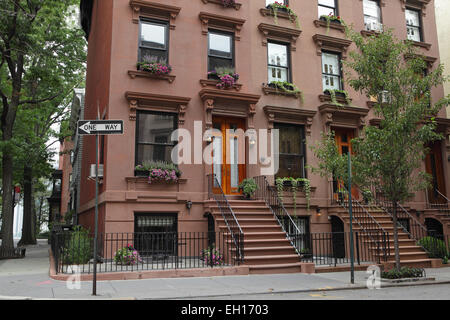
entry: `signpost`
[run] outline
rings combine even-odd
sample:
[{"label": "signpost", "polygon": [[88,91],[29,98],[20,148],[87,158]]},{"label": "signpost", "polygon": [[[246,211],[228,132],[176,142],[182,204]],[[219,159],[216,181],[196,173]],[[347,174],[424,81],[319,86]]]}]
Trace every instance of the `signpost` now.
[{"label": "signpost", "polygon": [[350,230],[350,247],[351,269],[351,283],[354,284],[354,248],[353,229],[353,223],[352,218],[353,220],[352,209],[352,181],[351,160],[351,155],[349,151],[348,153],[348,170],[349,176],[348,180],[349,208]]},{"label": "signpost", "polygon": [[123,120],[79,120],[77,126],[77,131],[79,135],[96,135],[96,150],[95,191],[95,223],[94,246],[94,254],[93,277],[93,291],[92,295],[96,295],[97,264],[98,238],[98,163],[99,153],[98,155],[99,135],[123,134]]}]

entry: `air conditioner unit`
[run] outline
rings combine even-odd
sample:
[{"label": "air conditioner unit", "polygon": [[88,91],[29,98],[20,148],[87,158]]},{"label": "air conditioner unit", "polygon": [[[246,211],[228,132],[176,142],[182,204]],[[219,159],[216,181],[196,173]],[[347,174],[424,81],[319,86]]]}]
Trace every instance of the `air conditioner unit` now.
[{"label": "air conditioner unit", "polygon": [[[91,164],[90,169],[90,173],[89,178],[91,178],[95,179],[96,177],[96,164]],[[103,164],[99,164],[98,167],[98,176],[99,178],[103,178]]]},{"label": "air conditioner unit", "polygon": [[369,31],[382,32],[383,30],[383,24],[382,24],[378,22],[368,22],[370,23],[365,23],[366,30]]}]

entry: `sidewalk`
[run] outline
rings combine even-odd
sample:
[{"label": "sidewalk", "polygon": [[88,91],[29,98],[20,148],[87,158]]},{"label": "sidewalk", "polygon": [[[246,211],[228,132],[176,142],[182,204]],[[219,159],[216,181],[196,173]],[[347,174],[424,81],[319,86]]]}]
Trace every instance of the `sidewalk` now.
[{"label": "sidewalk", "polygon": [[[113,281],[98,281],[97,286],[98,296],[92,297],[92,282],[81,282],[81,289],[68,289],[65,282],[54,280],[49,277],[49,269],[48,246],[45,241],[33,246],[27,246],[26,258],[15,260],[0,260],[0,299],[146,299],[164,299],[199,298],[211,299],[219,296],[234,295],[283,293],[328,290],[365,289],[368,275],[365,271],[355,272],[355,285],[350,285],[350,272],[343,272],[312,274],[286,274],[207,277]],[[437,280],[418,283],[388,284],[394,286],[446,283],[450,284],[450,268],[441,268],[439,269],[426,269],[427,277],[433,277]],[[381,287],[387,287],[388,285],[383,283]]]}]

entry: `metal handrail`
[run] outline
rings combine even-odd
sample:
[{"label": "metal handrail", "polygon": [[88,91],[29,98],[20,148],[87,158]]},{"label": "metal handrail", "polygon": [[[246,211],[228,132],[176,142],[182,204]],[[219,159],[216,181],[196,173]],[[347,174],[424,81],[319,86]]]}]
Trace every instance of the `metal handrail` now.
[{"label": "metal handrail", "polygon": [[446,202],[442,203],[430,203],[430,198],[428,193],[430,191],[428,190],[427,189],[425,193],[426,195],[427,208],[433,208],[437,209],[441,212],[445,212],[448,218],[449,216],[450,218],[450,200],[443,194],[437,189],[434,189],[435,193],[436,191],[438,195],[439,196]]},{"label": "metal handrail", "polygon": [[[266,176],[258,176],[253,178],[255,180],[258,187],[255,193],[255,198],[264,200],[278,222],[282,229],[286,234],[287,239],[289,240],[299,256],[302,254],[294,241],[296,237],[302,236],[303,234],[298,227],[284,206],[281,200],[278,195],[271,187],[268,181]],[[289,225],[296,233],[292,234],[285,228],[284,224],[280,221],[279,216],[276,212],[277,209],[281,211],[283,216],[288,217],[288,221]]]},{"label": "metal handrail", "polygon": [[[353,213],[352,218],[369,237],[371,240],[377,244],[377,251],[381,250],[380,249],[380,241],[384,247],[382,249],[384,253],[384,260],[387,261],[387,258],[390,254],[389,238],[389,234],[364,207],[358,200],[352,198]],[[343,208],[349,211],[349,200],[337,201]],[[382,240],[376,240],[371,236],[375,229],[377,233],[382,233]],[[348,194],[347,188],[343,185],[339,186],[344,189]],[[334,194],[333,185],[332,186],[332,195]],[[356,206],[356,211],[354,210]]]},{"label": "metal handrail", "polygon": [[[217,178],[215,174],[208,175],[209,188],[208,192],[210,198],[214,198],[220,210],[225,223],[230,233],[232,239],[235,245],[238,256],[238,260],[242,262],[244,261],[244,233],[229,203]],[[216,185],[219,191],[219,195],[213,192],[214,185]],[[237,228],[237,234],[232,230]],[[228,220],[227,216],[233,218]]]}]

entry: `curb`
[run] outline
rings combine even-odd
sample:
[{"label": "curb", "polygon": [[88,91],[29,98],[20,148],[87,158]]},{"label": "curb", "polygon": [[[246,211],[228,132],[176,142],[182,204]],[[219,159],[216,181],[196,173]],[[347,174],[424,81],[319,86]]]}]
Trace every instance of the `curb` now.
[{"label": "curb", "polygon": [[[203,296],[199,295],[174,297],[166,298],[138,298],[138,300],[171,300],[182,299],[205,298],[224,297],[233,295],[234,296],[257,295],[285,294],[297,293],[318,292],[338,291],[351,290],[368,289],[367,286],[356,285],[354,286],[344,287],[326,288],[291,290],[283,290],[266,292],[251,292],[231,294],[207,295]],[[433,282],[429,281],[423,282],[410,282],[406,283],[386,284],[381,284],[381,289],[385,288],[398,287],[418,286],[450,284],[450,281],[439,281]]]}]

